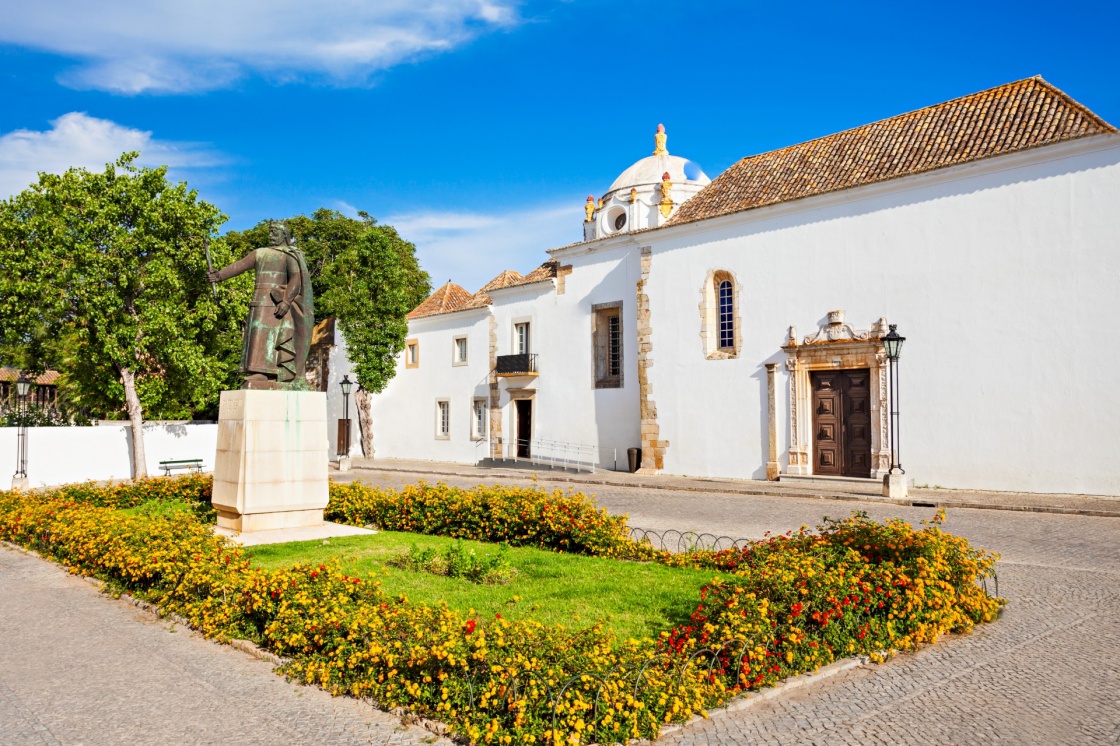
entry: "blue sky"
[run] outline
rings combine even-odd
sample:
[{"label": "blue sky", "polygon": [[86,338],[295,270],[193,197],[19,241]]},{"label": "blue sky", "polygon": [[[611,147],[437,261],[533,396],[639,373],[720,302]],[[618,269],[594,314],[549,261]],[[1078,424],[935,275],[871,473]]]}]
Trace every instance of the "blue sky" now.
[{"label": "blue sky", "polygon": [[453,279],[473,291],[504,268],[526,272],[545,258],[543,250],[580,239],[585,195],[600,195],[623,169],[652,150],[652,131],[662,121],[669,132],[669,150],[697,162],[713,177],[741,158],[1039,73],[1113,124],[1120,124],[1119,6],[1115,3],[994,3],[888,4],[622,1],[537,3],[508,0],[392,0],[307,3],[299,0],[91,2],[87,0],[0,0],[0,195],[17,192],[40,170],[57,171],[74,164],[97,169],[125,149],[141,149],[147,164],[169,163],[174,178],[185,179],[229,215],[228,229],[328,206],[349,213],[362,208],[414,241],[435,282]]}]

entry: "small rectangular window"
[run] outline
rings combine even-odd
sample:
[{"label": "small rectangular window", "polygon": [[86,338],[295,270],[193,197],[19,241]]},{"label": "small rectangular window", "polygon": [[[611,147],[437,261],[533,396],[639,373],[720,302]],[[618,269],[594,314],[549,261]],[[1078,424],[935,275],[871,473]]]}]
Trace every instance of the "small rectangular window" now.
[{"label": "small rectangular window", "polygon": [[622,302],[615,302],[593,305],[592,324],[595,388],[622,388],[623,350],[621,312]]},{"label": "small rectangular window", "polygon": [[472,436],[475,440],[480,440],[486,438],[487,412],[487,401],[484,399],[476,399],[473,401]]},{"label": "small rectangular window", "polygon": [[530,354],[530,323],[524,322],[515,325],[515,340],[516,350],[515,354]]},{"label": "small rectangular window", "polygon": [[453,365],[463,365],[467,364],[467,353],[468,349],[467,342],[467,337],[463,336],[454,338],[453,353]]},{"label": "small rectangular window", "polygon": [[436,438],[447,439],[450,435],[450,424],[449,401],[443,400],[437,401],[436,424]]},{"label": "small rectangular window", "polygon": [[406,343],[405,360],[406,364],[406,368],[418,368],[418,340],[408,340]]}]

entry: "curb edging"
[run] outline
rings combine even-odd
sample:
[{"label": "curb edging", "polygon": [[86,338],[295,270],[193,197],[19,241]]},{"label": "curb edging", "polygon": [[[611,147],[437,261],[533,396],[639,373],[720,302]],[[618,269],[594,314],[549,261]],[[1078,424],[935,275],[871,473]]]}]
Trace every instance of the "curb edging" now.
[{"label": "curb edging", "polygon": [[[778,697],[807,685],[831,678],[845,671],[868,664],[871,659],[867,656],[857,656],[836,661],[813,672],[807,672],[782,681],[776,685],[759,691],[735,698],[725,706],[708,711],[707,718],[719,717],[749,709],[755,705]],[[703,715],[695,715],[684,724],[669,724],[662,727],[659,737],[680,731],[706,719]]]},{"label": "curb edging", "polygon": [[[910,498],[896,500],[858,493],[790,493],[786,494],[754,488],[729,489],[715,484],[703,487],[678,486],[637,482],[632,483],[603,479],[571,480],[527,470],[528,477],[506,473],[487,475],[492,479],[518,479],[567,484],[615,487],[628,487],[650,490],[770,497],[793,499],[842,501],[913,507],[931,507],[937,509],[969,509],[1010,511],[1120,518],[1120,509],[1075,508],[1049,505],[1020,505],[949,501],[941,501],[934,499]],[[448,470],[421,470],[417,468],[392,468],[364,465],[352,465],[351,471],[377,472],[448,477],[475,478],[474,474]]]}]

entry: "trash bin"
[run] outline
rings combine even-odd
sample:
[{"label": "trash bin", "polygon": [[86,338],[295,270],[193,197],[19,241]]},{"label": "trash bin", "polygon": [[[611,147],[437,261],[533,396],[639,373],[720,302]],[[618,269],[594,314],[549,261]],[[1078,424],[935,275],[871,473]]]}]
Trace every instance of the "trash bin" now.
[{"label": "trash bin", "polygon": [[640,467],[641,463],[641,448],[634,447],[627,450],[629,470],[632,473],[636,472]]}]

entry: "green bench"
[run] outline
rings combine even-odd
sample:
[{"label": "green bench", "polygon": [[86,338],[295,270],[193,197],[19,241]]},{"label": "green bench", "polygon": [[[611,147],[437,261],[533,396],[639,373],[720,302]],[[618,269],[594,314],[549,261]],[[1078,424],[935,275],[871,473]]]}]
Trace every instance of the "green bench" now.
[{"label": "green bench", "polygon": [[198,473],[202,472],[202,459],[189,459],[187,460],[169,460],[159,462],[160,468],[163,469],[165,476],[170,476],[172,470],[177,469],[185,469],[191,472]]}]

